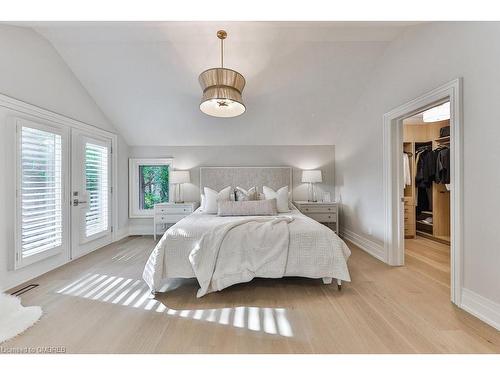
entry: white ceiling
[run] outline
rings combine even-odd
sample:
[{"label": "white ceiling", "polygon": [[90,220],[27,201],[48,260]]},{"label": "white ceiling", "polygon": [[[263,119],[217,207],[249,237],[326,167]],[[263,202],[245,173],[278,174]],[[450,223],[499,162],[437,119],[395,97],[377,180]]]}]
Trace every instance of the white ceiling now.
[{"label": "white ceiling", "polygon": [[[346,115],[352,110],[377,60],[389,43],[413,23],[248,22],[67,23],[23,23],[33,28],[51,42],[106,115],[130,145],[214,145],[237,144],[333,144]],[[198,108],[201,92],[197,79],[202,70],[219,65],[219,44],[215,34],[220,27],[226,29],[229,35],[225,45],[225,66],[237,70],[245,76],[247,83],[243,95],[248,112],[239,117],[230,119],[212,118],[200,112]]]}]

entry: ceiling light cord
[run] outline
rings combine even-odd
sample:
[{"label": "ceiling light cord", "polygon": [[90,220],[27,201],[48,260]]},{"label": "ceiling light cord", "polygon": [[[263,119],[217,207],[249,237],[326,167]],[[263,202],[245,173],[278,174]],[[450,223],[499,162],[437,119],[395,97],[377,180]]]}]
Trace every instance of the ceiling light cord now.
[{"label": "ceiling light cord", "polygon": [[220,39],[221,43],[221,68],[224,68],[224,40],[227,36],[227,32],[224,30],[219,30],[217,33],[217,37]]}]

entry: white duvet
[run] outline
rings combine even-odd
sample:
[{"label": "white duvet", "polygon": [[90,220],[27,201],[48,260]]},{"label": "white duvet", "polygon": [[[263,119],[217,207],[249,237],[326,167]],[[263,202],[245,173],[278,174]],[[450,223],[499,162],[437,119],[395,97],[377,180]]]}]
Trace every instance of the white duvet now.
[{"label": "white duvet", "polygon": [[149,257],[142,276],[153,292],[159,291],[165,279],[177,277],[196,277],[200,285],[198,297],[217,290],[221,290],[231,285],[249,281],[255,277],[279,278],[285,276],[297,276],[313,278],[330,277],[346,281],[351,281],[346,262],[351,253],[344,242],[330,229],[294,209],[289,213],[274,217],[221,217],[210,214],[205,214],[199,210],[183,219],[167,230]]}]

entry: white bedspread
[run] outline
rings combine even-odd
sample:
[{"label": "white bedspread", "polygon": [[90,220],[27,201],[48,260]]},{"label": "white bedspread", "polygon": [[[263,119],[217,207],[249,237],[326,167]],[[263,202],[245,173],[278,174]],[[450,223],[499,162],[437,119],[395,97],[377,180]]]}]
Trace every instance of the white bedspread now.
[{"label": "white bedspread", "polygon": [[[213,243],[213,241],[201,241],[216,228],[231,228],[230,233],[239,227],[238,231],[245,231],[245,225],[233,225],[244,222],[258,224],[260,219],[269,222],[269,218],[257,217],[222,217],[203,213],[199,210],[183,219],[167,230],[151,254],[145,266],[143,278],[153,292],[159,291],[165,279],[178,277],[185,278],[197,277],[196,272],[196,267],[202,268],[200,248],[206,250],[204,243]],[[331,277],[350,282],[350,277],[346,262],[350,255],[350,251],[344,242],[329,228],[301,214],[298,210],[294,209],[285,215],[293,220],[286,224],[288,228],[288,250],[284,274],[275,277],[288,276],[294,276],[316,278]],[[202,284],[208,283],[204,272],[205,278],[198,278],[202,287],[201,295],[209,291],[209,286],[204,293]],[[220,278],[217,268],[213,269],[215,277],[210,279],[210,284],[215,280],[225,280]],[[217,289],[231,280],[227,280],[213,286]],[[252,236],[252,231],[246,231],[247,238]],[[195,264],[195,270],[190,260],[190,255]],[[219,233],[225,233],[224,229],[219,229]],[[213,255],[213,248],[207,252]],[[260,272],[269,270],[261,268]],[[270,269],[276,268],[274,263]],[[224,273],[222,267],[220,276]],[[246,248],[241,248],[242,253]]]},{"label": "white bedspread", "polygon": [[290,217],[255,217],[253,218],[243,218],[227,223],[221,223],[203,235],[199,243],[191,252],[189,258],[200,287],[196,296],[200,297],[208,293],[223,289],[234,284],[251,281],[254,277],[279,278],[284,276],[289,245],[289,235],[288,224],[294,219]]}]

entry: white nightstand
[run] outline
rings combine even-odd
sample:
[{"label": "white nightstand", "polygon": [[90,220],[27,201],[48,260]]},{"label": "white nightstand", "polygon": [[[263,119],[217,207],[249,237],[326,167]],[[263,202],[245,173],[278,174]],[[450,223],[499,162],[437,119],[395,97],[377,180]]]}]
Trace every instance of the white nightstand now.
[{"label": "white nightstand", "polygon": [[197,202],[171,203],[159,203],[154,206],[154,240],[156,240],[156,229],[158,224],[174,224],[195,211],[200,204]]},{"label": "white nightstand", "polygon": [[337,202],[318,202],[298,201],[294,201],[294,203],[299,210],[300,211],[307,216],[321,223],[327,224],[331,228],[338,234],[339,233],[338,212],[338,206]]}]

